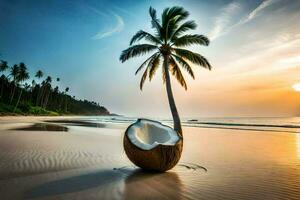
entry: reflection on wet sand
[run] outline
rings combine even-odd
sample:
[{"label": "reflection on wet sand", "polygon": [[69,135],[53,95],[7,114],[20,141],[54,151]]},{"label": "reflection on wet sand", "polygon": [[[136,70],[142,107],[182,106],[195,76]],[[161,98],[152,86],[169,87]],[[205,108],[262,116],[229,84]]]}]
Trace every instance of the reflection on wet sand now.
[{"label": "reflection on wet sand", "polygon": [[142,199],[170,199],[177,200],[182,199],[182,194],[183,186],[179,177],[176,172],[156,173],[145,172],[142,170],[136,169],[138,170],[131,171],[129,176],[125,179],[124,192],[123,197],[125,200]]},{"label": "reflection on wet sand", "polygon": [[300,134],[297,134],[296,137],[296,141],[295,144],[296,142],[297,155],[300,160]]},{"label": "reflection on wet sand", "polygon": [[[165,198],[177,200],[182,198],[181,192],[183,186],[177,173],[175,172],[160,173],[148,172],[138,169],[124,169],[120,170],[104,170],[86,174],[53,181],[40,185],[28,190],[24,194],[24,198],[27,199],[48,197],[59,195],[93,189],[102,191],[100,197],[103,199],[109,199],[118,196],[128,200],[139,199],[165,199]],[[94,194],[98,194],[96,190]]]}]

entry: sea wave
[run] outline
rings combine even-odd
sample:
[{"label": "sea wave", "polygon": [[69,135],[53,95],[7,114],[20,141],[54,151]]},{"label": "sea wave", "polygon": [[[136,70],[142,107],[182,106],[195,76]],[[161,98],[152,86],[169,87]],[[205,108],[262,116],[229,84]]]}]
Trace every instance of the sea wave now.
[{"label": "sea wave", "polygon": [[[259,131],[285,132],[290,133],[300,133],[300,118],[296,117],[292,118],[209,118],[187,119],[182,119],[182,126],[186,127],[207,128],[227,129],[236,130]],[[115,123],[126,124],[133,123],[138,118],[132,117],[119,116],[117,117],[101,117],[93,120],[95,120],[107,123]],[[170,125],[172,124],[172,120],[168,119],[154,119],[164,123]]]}]

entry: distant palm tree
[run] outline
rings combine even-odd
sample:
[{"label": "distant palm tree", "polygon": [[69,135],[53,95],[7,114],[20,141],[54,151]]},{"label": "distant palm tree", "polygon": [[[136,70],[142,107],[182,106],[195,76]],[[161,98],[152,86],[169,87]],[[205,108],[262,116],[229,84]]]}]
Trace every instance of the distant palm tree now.
[{"label": "distant palm tree", "polygon": [[[62,109],[61,108],[61,103],[59,103],[63,101],[63,97],[62,96],[60,101],[60,99],[58,93],[59,95],[59,89],[57,85],[54,89],[54,95],[56,95],[57,96],[56,101],[57,102],[56,105],[58,110]],[[58,76],[56,79],[57,84],[59,81],[60,83],[60,79]]]},{"label": "distant palm tree", "polygon": [[31,87],[30,84],[26,83],[24,84],[24,88],[26,92],[30,92],[31,91]]},{"label": "distant palm tree", "polygon": [[32,80],[31,84],[31,88],[33,91],[33,89],[36,85],[36,81],[34,80]]},{"label": "distant palm tree", "polygon": [[35,88],[37,84],[35,80],[32,80],[31,84],[30,93],[30,102],[34,103],[33,102],[32,98],[34,89]]},{"label": "distant palm tree", "polygon": [[0,67],[0,72],[3,73],[9,68],[9,67],[7,63],[7,61],[5,61],[1,60]]},{"label": "distant palm tree", "polygon": [[[196,29],[196,23],[193,21],[185,21],[189,15],[189,13],[181,7],[165,8],[162,14],[161,20],[157,19],[156,10],[150,7],[149,11],[151,19],[152,27],[155,33],[154,35],[142,30],[138,31],[132,38],[130,42],[130,47],[123,51],[120,57],[120,62],[125,62],[131,58],[143,55],[150,52],[154,51],[156,52],[143,62],[141,66],[137,69],[136,74],[145,67],[146,67],[140,82],[140,89],[142,90],[143,85],[147,77],[151,80],[159,67],[162,59],[162,70],[163,80],[166,86],[170,109],[171,110],[174,124],[174,130],[182,134],[182,131],[180,119],[175,103],[172,91],[170,79],[169,71],[173,74],[180,84],[187,90],[187,86],[185,80],[181,72],[180,67],[187,71],[190,76],[194,79],[194,73],[190,64],[192,63],[201,66],[210,70],[211,66],[206,58],[199,54],[182,48],[194,44],[208,46],[209,44],[209,40],[205,35],[191,34],[182,35],[187,31]],[[150,43],[132,45],[141,40],[142,39]]]},{"label": "distant palm tree", "polygon": [[66,87],[65,90],[65,112],[67,112],[67,94],[69,91],[69,87]]},{"label": "distant palm tree", "polygon": [[[42,88],[41,83],[39,88],[37,97],[36,102],[36,106],[38,106],[40,101],[42,90],[41,92]],[[44,75],[44,73],[40,70],[38,70],[35,75],[35,76],[37,79],[41,79]]]},{"label": "distant palm tree", "polygon": [[51,76],[47,76],[46,80],[45,81],[45,93],[43,107],[46,108],[47,106],[51,91],[51,86],[52,88],[51,84],[52,82],[52,78]]},{"label": "distant palm tree", "polygon": [[[3,81],[5,76],[4,73],[9,67],[7,63],[7,61],[5,61],[1,60],[0,67],[0,72],[2,73]],[[2,98],[3,94],[4,80],[3,83],[1,85],[1,91],[0,98]]]},{"label": "distant palm tree", "polygon": [[43,77],[44,73],[40,70],[38,70],[35,75],[35,77],[39,79]]},{"label": "distant palm tree", "polygon": [[51,83],[52,81],[52,77],[51,76],[47,76],[46,81],[46,83]]},{"label": "distant palm tree", "polygon": [[[17,81],[17,83],[21,83],[29,79],[30,77],[28,72],[27,69],[26,65],[24,63],[20,63],[19,68],[19,72],[16,79]],[[16,104],[13,111],[14,113],[15,111],[18,106],[22,95],[23,90],[24,89],[20,88],[20,93]]]},{"label": "distant palm tree", "polygon": [[19,71],[20,69],[18,65],[16,64],[12,66],[10,70],[10,74],[8,74],[12,77],[12,81],[13,87],[11,93],[10,103],[12,102],[15,92],[16,85],[18,74],[19,76]]},{"label": "distant palm tree", "polygon": [[56,86],[53,91],[54,93],[58,93],[59,92],[59,88],[60,87]]}]

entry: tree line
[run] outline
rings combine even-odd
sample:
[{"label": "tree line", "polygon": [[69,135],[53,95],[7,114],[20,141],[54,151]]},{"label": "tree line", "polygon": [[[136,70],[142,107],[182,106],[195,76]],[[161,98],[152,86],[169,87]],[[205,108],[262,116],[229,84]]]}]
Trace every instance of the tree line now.
[{"label": "tree line", "polygon": [[29,82],[31,76],[30,75],[27,66],[23,62],[9,66],[7,61],[1,60],[0,65],[0,71],[1,75],[0,80],[1,87],[0,96],[0,113],[6,113],[51,114],[72,114],[95,115],[109,114],[108,109],[93,101],[83,100],[79,100],[67,93],[71,90],[67,87],[62,90],[56,85],[60,82],[60,78],[56,78],[54,83],[52,76],[45,75],[43,71],[39,70],[34,74],[31,82]]}]

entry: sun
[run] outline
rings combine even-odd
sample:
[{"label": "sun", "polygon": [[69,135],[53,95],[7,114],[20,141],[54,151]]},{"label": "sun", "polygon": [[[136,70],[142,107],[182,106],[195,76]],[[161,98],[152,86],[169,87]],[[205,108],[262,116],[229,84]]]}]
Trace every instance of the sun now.
[{"label": "sun", "polygon": [[292,87],[295,91],[300,92],[300,83],[296,83],[292,85]]}]

